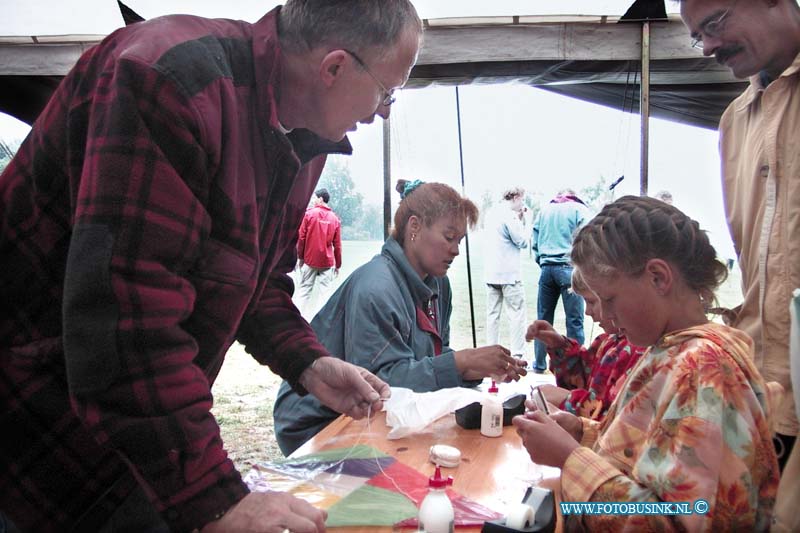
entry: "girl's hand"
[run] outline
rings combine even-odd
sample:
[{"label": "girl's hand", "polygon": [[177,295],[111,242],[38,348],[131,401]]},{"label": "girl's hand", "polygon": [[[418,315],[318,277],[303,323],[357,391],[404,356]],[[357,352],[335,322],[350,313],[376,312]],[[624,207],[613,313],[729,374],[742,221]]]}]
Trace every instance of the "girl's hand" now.
[{"label": "girl's hand", "polygon": [[512,421],[532,461],[537,464],[562,468],[566,460],[575,448],[581,445],[560,425],[549,416],[539,411],[529,411],[523,416],[516,416]]},{"label": "girl's hand", "polygon": [[[573,414],[562,410],[548,401],[549,417],[568,433],[576,442],[581,442],[583,435],[583,425],[579,417]],[[534,402],[530,399],[525,402],[527,410],[523,416],[534,419],[533,414],[538,411]]]},{"label": "girl's hand", "polygon": [[544,320],[537,320],[529,325],[526,334],[526,341],[538,340],[544,343],[548,349],[556,349],[566,347],[568,343],[567,339],[556,331],[551,324]]},{"label": "girl's hand", "polygon": [[569,395],[569,390],[549,384],[545,384],[539,386],[547,402],[556,406],[560,406]]}]

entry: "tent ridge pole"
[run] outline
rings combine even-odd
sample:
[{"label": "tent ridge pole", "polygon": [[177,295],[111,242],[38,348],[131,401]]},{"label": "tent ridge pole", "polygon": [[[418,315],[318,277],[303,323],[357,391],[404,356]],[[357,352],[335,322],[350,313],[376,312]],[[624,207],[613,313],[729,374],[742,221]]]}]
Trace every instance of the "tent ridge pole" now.
[{"label": "tent ridge pole", "polygon": [[[477,347],[474,301],[472,287],[471,265],[470,258],[470,247],[469,234],[465,235],[466,256],[467,266],[468,288],[470,311],[471,328],[473,348]],[[466,196],[464,167],[460,105],[459,88],[456,84],[455,91],[457,118],[458,140],[462,192],[462,196]]]},{"label": "tent ridge pole", "polygon": [[391,221],[391,155],[390,116],[383,120],[383,183],[384,187],[383,210],[383,230],[384,241],[388,240]]},{"label": "tent ridge pole", "polygon": [[642,63],[640,93],[641,139],[640,170],[640,195],[644,196],[648,194],[649,168],[649,117],[650,107],[649,103],[650,85],[650,21],[644,21],[642,25],[641,59]]}]

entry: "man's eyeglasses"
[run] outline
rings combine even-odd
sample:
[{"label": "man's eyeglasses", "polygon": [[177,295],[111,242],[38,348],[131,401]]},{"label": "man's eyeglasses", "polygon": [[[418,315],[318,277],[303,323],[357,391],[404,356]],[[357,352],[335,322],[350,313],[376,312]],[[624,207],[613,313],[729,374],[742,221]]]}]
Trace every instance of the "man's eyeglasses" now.
[{"label": "man's eyeglasses", "polygon": [[714,38],[719,37],[724,29],[725,23],[728,16],[731,12],[736,3],[735,0],[732,5],[716,18],[706,22],[700,29],[696,37],[692,40],[691,45],[694,48],[703,48],[703,35]]},{"label": "man's eyeglasses", "polygon": [[365,72],[369,75],[382,91],[383,95],[382,105],[387,107],[392,105],[396,101],[396,97],[393,95],[393,91],[388,90],[378,79],[372,72],[363,60],[355,53],[346,49],[342,49],[356,61]]}]

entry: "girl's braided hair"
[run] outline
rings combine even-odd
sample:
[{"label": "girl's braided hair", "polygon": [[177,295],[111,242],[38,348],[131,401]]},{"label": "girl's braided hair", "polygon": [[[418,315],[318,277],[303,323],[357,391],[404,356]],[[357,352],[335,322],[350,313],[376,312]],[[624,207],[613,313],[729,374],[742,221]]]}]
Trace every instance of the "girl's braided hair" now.
[{"label": "girl's braided hair", "polygon": [[727,268],[717,257],[705,231],[701,230],[698,223],[678,209],[659,200],[649,197],[625,196],[605,206],[598,215],[583,227],[574,238],[571,256],[573,264],[583,272],[603,277],[621,273],[636,277],[643,272],[648,261],[657,258],[667,261],[679,271],[685,283],[699,294],[706,305],[714,300],[714,291],[727,277]]}]

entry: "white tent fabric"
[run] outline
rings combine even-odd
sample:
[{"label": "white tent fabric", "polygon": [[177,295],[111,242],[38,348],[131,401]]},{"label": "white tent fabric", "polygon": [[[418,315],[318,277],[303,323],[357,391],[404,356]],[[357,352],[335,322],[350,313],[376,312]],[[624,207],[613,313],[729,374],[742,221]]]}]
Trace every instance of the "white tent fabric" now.
[{"label": "white tent fabric", "polygon": [[[50,36],[89,35],[105,35],[124,24],[115,0],[82,0],[78,2],[64,2],[60,0],[26,0],[2,2],[3,16],[0,20],[0,39],[7,37],[36,37],[40,39]],[[473,17],[547,15],[603,15],[613,17],[623,15],[632,0],[560,0],[556,1],[502,0],[491,2],[483,0],[412,0],[421,17],[425,19]],[[213,0],[126,0],[126,4],[146,19],[172,13],[184,13],[207,17],[230,18],[253,22],[274,6],[284,2],[272,0],[237,0],[233,2],[221,2]]]},{"label": "white tent fabric", "polygon": [[[555,2],[460,0],[413,0],[426,26],[425,44],[409,81],[409,88],[440,84],[495,83],[515,81],[626,110],[638,110],[637,74],[640,69],[641,26],[635,23],[617,23],[633,0],[563,0]],[[52,0],[30,0],[10,3],[0,24],[0,108],[28,121],[33,119],[59,78],[67,73],[81,53],[124,23],[116,0],[87,0],[71,4]],[[688,33],[679,18],[673,14],[668,20],[651,23],[651,103],[653,115],[715,129],[719,115],[731,99],[742,90],[743,83],[689,45]],[[239,0],[234,4],[210,0],[179,1],[170,0],[122,0],[132,9],[146,19],[172,12],[243,19],[254,21],[279,2],[259,0]],[[674,11],[677,4],[667,2]]]}]

